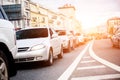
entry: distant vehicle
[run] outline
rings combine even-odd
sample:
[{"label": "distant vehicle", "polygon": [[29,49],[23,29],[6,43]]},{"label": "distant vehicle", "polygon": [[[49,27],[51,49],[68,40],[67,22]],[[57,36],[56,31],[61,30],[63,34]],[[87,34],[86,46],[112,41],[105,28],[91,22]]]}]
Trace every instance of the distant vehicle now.
[{"label": "distant vehicle", "polygon": [[68,51],[69,53],[73,48],[74,50],[74,45],[73,38],[71,33],[65,30],[56,30],[56,31],[61,39],[61,41],[62,39],[63,49]]},{"label": "distant vehicle", "polygon": [[78,43],[77,38],[74,31],[72,30],[68,31],[70,32],[70,36],[73,40],[73,50],[76,46],[77,48]]},{"label": "distant vehicle", "polygon": [[58,35],[53,29],[45,27],[43,28],[39,27],[41,28],[31,28],[20,30],[16,32],[17,36],[17,40],[18,52],[15,58],[15,62],[17,63],[26,62],[44,61],[45,61],[47,65],[52,65],[53,63],[53,58],[54,56],[58,56],[58,58],[63,58],[63,46],[60,39],[59,39]]},{"label": "distant vehicle", "polygon": [[113,46],[114,47],[119,47],[120,49],[120,33],[116,33],[118,34],[113,35],[111,39]]},{"label": "distant vehicle", "polygon": [[9,80],[9,77],[15,75],[17,71],[16,72],[16,68],[14,62],[14,56],[15,56],[17,52],[16,39],[15,30],[13,24],[9,21],[8,20],[8,19],[2,7],[0,5],[0,80]]},{"label": "distant vehicle", "polygon": [[85,43],[85,39],[83,35],[79,33],[74,34],[76,35],[77,39],[77,41],[79,45]]}]

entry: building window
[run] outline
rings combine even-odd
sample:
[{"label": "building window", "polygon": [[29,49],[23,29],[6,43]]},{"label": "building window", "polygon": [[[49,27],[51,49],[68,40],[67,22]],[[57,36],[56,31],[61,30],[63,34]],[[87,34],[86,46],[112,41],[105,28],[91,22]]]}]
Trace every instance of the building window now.
[{"label": "building window", "polygon": [[45,18],[43,17],[42,16],[41,23],[44,23],[45,22]]},{"label": "building window", "polygon": [[15,3],[19,4],[19,0],[15,0]]}]

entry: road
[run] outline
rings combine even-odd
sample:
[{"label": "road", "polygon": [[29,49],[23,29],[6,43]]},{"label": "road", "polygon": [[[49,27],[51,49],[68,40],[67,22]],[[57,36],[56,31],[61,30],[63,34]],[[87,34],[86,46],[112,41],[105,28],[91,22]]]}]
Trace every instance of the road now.
[{"label": "road", "polygon": [[[120,71],[119,66],[120,62],[117,61],[120,61],[120,58],[118,54],[120,51],[120,49],[113,48],[108,40],[97,40],[99,41],[94,41],[94,44],[92,41],[80,46],[71,52],[69,53],[65,53],[63,59],[59,59],[55,58],[54,63],[52,66],[46,66],[41,62],[37,63],[33,63],[17,64],[18,68],[18,72],[16,76],[10,78],[12,79],[9,80],[102,80],[100,79],[109,80],[120,80]],[[112,65],[110,64],[108,63],[112,63]],[[106,53],[108,54],[105,54]],[[110,54],[112,55],[109,55]],[[108,57],[105,57],[106,56]],[[113,57],[110,57],[111,56]]]}]

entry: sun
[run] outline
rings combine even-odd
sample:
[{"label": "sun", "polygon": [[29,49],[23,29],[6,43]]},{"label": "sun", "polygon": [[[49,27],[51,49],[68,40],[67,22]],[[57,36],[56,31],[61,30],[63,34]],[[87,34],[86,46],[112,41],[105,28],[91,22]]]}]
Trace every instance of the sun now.
[{"label": "sun", "polygon": [[79,16],[79,20],[81,23],[83,29],[89,29],[96,26],[98,23],[97,21],[92,18],[88,17],[85,17],[81,16],[83,17]]},{"label": "sun", "polygon": [[104,21],[105,23],[105,19],[97,15],[84,13],[84,14],[79,15],[78,13],[76,17],[78,20],[79,20],[82,26],[82,30],[87,30],[88,31],[92,29],[94,30],[92,31],[96,30],[93,28],[95,28],[100,25],[103,24]]}]

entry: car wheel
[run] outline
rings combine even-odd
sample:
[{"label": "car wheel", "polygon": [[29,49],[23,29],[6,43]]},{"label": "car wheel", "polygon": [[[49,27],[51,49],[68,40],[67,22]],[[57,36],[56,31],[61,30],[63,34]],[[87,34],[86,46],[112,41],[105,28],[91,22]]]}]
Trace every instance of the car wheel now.
[{"label": "car wheel", "polygon": [[61,45],[61,50],[59,55],[58,56],[59,59],[62,59],[63,57],[63,47]]},{"label": "car wheel", "polygon": [[9,80],[8,69],[8,63],[6,58],[3,52],[0,50],[0,80]]},{"label": "car wheel", "polygon": [[53,63],[53,53],[51,49],[49,52],[49,57],[47,61],[46,60],[46,65],[49,66],[51,66]]}]

